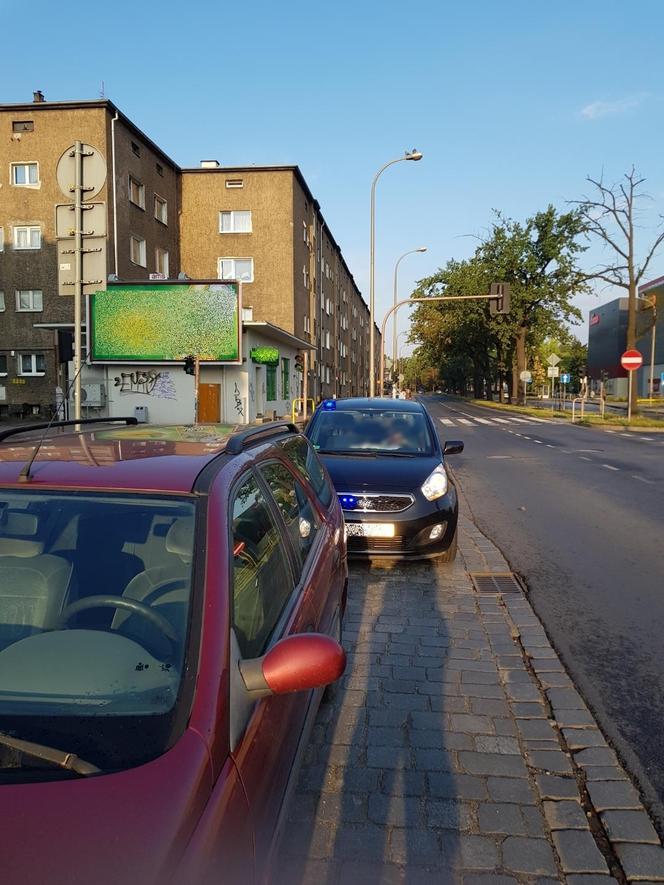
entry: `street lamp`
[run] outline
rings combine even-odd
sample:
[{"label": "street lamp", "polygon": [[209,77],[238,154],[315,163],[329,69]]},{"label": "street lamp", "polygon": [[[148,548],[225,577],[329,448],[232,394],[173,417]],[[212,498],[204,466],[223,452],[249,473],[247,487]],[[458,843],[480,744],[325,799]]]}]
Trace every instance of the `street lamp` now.
[{"label": "street lamp", "polygon": [[375,397],[375,365],[374,298],[375,294],[374,287],[375,229],[375,190],[377,181],[383,171],[393,164],[407,160],[418,161],[422,159],[423,154],[415,149],[409,152],[405,152],[404,156],[388,162],[379,169],[373,180],[371,190],[370,271],[370,324],[369,345],[370,349],[369,358],[369,368],[370,376],[369,393],[370,397]]},{"label": "street lamp", "polygon": [[[393,305],[396,306],[397,302],[397,293],[398,285],[397,280],[398,268],[401,261],[404,258],[408,255],[416,253],[422,253],[427,251],[427,247],[420,247],[404,253],[399,257],[395,265],[394,274],[393,299]],[[393,317],[392,353],[393,365],[395,365],[397,361],[397,330],[396,311]],[[384,342],[381,343],[384,347]]]}]

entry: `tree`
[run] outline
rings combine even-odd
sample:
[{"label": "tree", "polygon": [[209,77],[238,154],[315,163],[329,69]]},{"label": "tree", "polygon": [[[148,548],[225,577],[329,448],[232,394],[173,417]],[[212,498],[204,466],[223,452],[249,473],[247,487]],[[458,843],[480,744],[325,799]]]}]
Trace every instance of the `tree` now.
[{"label": "tree", "polygon": [[[594,198],[585,197],[580,201],[572,201],[577,205],[587,233],[602,242],[613,254],[613,260],[596,268],[587,275],[587,279],[600,279],[610,285],[625,289],[628,294],[627,350],[635,348],[637,337],[637,296],[638,288],[656,251],[664,240],[664,228],[660,223],[659,230],[640,264],[636,257],[636,222],[638,218],[638,205],[649,196],[638,190],[646,179],[639,176],[634,167],[624,175],[620,182],[609,186],[604,184],[603,177],[585,179],[595,188]],[[636,372],[630,372],[631,402],[637,403],[637,385]]]}]

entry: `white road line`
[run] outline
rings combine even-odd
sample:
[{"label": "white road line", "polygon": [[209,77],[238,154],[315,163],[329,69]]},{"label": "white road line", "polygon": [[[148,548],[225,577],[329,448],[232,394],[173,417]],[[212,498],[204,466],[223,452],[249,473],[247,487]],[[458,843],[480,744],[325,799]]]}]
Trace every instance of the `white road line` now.
[{"label": "white road line", "polygon": [[602,464],[601,466],[607,469],[614,471],[618,471],[620,468],[610,465],[606,464]]},{"label": "white road line", "polygon": [[653,480],[650,480],[638,475],[633,475],[632,478],[647,484],[655,484]]},{"label": "white road line", "polygon": [[543,419],[538,417],[532,416],[531,415],[530,420],[542,423],[550,423],[550,419]]},{"label": "white road line", "polygon": [[555,448],[555,446],[551,444],[546,444],[546,447],[553,448]]},{"label": "white road line", "polygon": [[491,455],[487,456],[487,459],[510,459],[513,457],[510,455]]},{"label": "white road line", "polygon": [[441,423],[447,426],[454,426],[454,421],[451,419],[445,418],[441,418],[439,419]]},{"label": "white road line", "polygon": [[510,422],[509,420],[502,418],[495,417],[493,420],[498,423],[505,424],[509,424]]},{"label": "white road line", "polygon": [[475,419],[478,423],[485,424],[489,425],[493,423],[493,421],[485,418],[476,417]]},{"label": "white road line", "polygon": [[580,459],[589,462],[593,460],[589,458],[584,456],[580,456]]},{"label": "white road line", "polygon": [[473,425],[473,421],[463,418],[458,418],[457,420],[459,424],[468,425]]},{"label": "white road line", "polygon": [[528,424],[529,423],[530,423],[529,419],[513,416],[509,419],[513,422],[524,423]]},{"label": "white road line", "polygon": [[543,444],[543,441],[535,439],[533,441],[537,444]]},{"label": "white road line", "polygon": [[654,441],[653,438],[643,437],[638,438],[643,441]]},{"label": "white road line", "polygon": [[523,438],[527,440],[531,440],[532,438],[526,435],[523,435]]}]

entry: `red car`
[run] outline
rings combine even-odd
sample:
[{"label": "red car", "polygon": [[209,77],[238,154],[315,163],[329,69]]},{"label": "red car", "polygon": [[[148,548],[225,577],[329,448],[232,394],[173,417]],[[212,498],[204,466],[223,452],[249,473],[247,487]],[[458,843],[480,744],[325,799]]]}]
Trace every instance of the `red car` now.
[{"label": "red car", "polygon": [[323,688],[342,674],[346,661],[339,640],[348,585],[342,512],[324,469],[307,440],[290,424],[267,425],[239,432],[217,427],[90,426],[86,421],[78,432],[0,433],[0,864],[3,885],[42,885],[158,883],[262,883],[269,880],[286,802]]}]

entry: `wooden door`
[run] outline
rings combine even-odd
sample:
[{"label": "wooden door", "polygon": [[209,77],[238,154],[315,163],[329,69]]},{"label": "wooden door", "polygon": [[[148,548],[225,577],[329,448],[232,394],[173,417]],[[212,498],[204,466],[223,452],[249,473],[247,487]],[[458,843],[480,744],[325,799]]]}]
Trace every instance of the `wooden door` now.
[{"label": "wooden door", "polygon": [[200,423],[220,423],[221,384],[215,384],[201,383],[199,386],[199,415],[198,419]]}]

